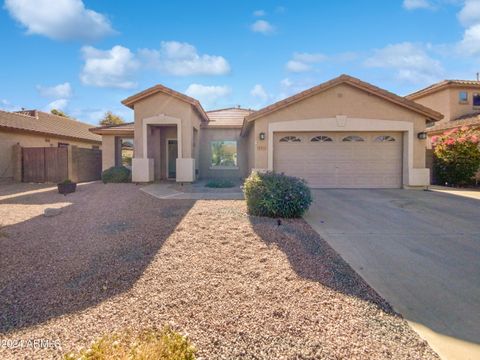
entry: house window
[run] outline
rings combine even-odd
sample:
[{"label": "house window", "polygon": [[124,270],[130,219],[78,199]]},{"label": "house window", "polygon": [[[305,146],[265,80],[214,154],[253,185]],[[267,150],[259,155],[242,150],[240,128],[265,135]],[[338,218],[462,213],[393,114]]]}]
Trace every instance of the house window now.
[{"label": "house window", "polygon": [[211,167],[220,169],[237,168],[237,142],[235,141],[225,140],[227,141],[211,141]]},{"label": "house window", "polygon": [[316,136],[311,139],[311,142],[331,142],[333,141],[332,138],[331,138],[327,136]]},{"label": "house window", "polygon": [[473,96],[473,106],[476,107],[480,107],[480,94],[478,93],[474,93]]},{"label": "house window", "polygon": [[468,92],[466,91],[460,91],[459,94],[459,102],[462,103],[468,103]]},{"label": "house window", "polygon": [[376,137],[374,141],[377,142],[392,142],[396,141],[394,137],[387,135],[384,135]]},{"label": "house window", "polygon": [[351,135],[351,136],[344,137],[342,141],[345,142],[361,142],[365,141],[362,137],[355,135]]},{"label": "house window", "polygon": [[278,141],[283,142],[291,143],[295,142],[301,142],[301,139],[295,136],[285,136]]},{"label": "house window", "polygon": [[122,166],[124,166],[131,170],[132,166],[132,161],[134,154],[134,147],[133,145],[134,143],[132,138],[121,138],[121,160]]},{"label": "house window", "polygon": [[58,148],[68,148],[69,144],[67,143],[58,143]]}]

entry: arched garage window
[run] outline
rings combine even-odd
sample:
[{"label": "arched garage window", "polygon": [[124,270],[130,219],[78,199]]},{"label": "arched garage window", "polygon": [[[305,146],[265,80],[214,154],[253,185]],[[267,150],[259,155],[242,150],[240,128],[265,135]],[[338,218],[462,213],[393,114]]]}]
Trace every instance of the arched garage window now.
[{"label": "arched garage window", "polygon": [[356,135],[350,135],[352,136],[348,136],[342,139],[343,142],[362,142],[366,141],[361,137]]},{"label": "arched garage window", "polygon": [[321,135],[323,136],[316,136],[311,139],[311,142],[331,142],[333,141],[332,138],[328,137],[329,136],[325,136]]},{"label": "arched garage window", "polygon": [[290,143],[297,142],[301,142],[301,139],[295,136],[286,136],[282,138],[278,141],[282,142],[286,142]]},{"label": "arched garage window", "polygon": [[374,141],[377,142],[392,142],[396,141],[394,137],[387,135],[384,135],[376,137]]}]

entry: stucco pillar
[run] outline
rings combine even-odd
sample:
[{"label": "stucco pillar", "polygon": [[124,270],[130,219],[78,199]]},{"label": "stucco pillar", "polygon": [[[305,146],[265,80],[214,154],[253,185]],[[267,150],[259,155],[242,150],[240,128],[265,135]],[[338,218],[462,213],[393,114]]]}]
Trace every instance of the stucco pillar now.
[{"label": "stucco pillar", "polygon": [[21,145],[17,143],[17,144],[13,145],[12,148],[12,155],[11,159],[12,167],[12,171],[13,181],[17,182],[21,182],[22,180],[22,149]]}]

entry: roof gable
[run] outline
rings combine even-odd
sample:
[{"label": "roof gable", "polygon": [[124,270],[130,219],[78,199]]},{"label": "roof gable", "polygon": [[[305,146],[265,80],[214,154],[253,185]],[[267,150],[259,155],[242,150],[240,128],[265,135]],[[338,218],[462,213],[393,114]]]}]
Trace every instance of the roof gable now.
[{"label": "roof gable", "polygon": [[419,113],[428,118],[436,121],[442,119],[443,115],[429,108],[370,84],[353,77],[346,75],[342,75],[338,77],[314,87],[311,88],[285,99],[261,109],[247,116],[244,126],[248,123],[266,115],[274,112],[289,106],[300,101],[325,91],[341,84],[347,84],[388,101],[413,111]]},{"label": "roof gable", "polygon": [[181,93],[162,85],[159,84],[138,93],[127,98],[122,101],[122,104],[133,109],[134,104],[146,98],[159,93],[163,93],[178,99],[191,105],[200,115],[203,121],[208,121],[208,117],[205,111],[198,100]]},{"label": "roof gable", "polygon": [[407,99],[414,100],[437,92],[447,88],[458,87],[473,88],[480,89],[480,81],[466,80],[444,80],[437,83],[417,91],[406,96]]}]

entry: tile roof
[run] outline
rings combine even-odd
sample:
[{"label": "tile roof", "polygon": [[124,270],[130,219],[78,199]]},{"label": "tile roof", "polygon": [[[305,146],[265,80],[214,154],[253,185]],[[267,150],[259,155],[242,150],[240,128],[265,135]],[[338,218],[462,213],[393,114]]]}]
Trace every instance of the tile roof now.
[{"label": "tile roof", "polygon": [[133,136],[134,130],[134,122],[129,122],[131,123],[127,123],[116,125],[109,125],[91,128],[89,130],[93,133],[100,135],[105,134],[132,134]]},{"label": "tile roof", "polygon": [[165,86],[159,84],[138,93],[127,98],[122,101],[122,104],[133,109],[134,104],[139,101],[143,99],[153,95],[161,92],[172,96],[178,99],[188,103],[194,107],[203,119],[204,121],[208,121],[208,117],[205,111],[198,100],[181,93]]},{"label": "tile roof", "polygon": [[424,96],[441,90],[450,87],[467,87],[480,88],[480,81],[470,80],[444,80],[442,81],[419,90],[406,96],[407,99],[413,100]]},{"label": "tile roof", "polygon": [[0,110],[0,128],[27,132],[73,139],[81,141],[85,141],[97,143],[101,143],[101,137],[88,131],[91,125],[72,119],[35,110],[26,110],[19,112],[9,112]]},{"label": "tile roof", "polygon": [[453,120],[445,122],[438,123],[431,127],[427,128],[427,133],[433,133],[440,132],[451,129],[464,126],[469,126],[480,127],[480,112],[475,112],[477,113],[473,113],[461,116]]},{"label": "tile roof", "polygon": [[348,84],[390,101],[404,107],[421,114],[433,120],[437,121],[443,118],[442,114],[427,107],[378,87],[351,76],[344,74],[338,77],[311,88],[273,104],[259,110],[251,114],[246,117],[246,123],[285,107],[338,85],[344,83]]},{"label": "tile roof", "polygon": [[244,122],[244,118],[254,112],[254,110],[241,108],[237,107],[228,108],[208,111],[207,112],[209,122],[204,127],[222,127],[226,128],[230,127],[241,128]]}]

